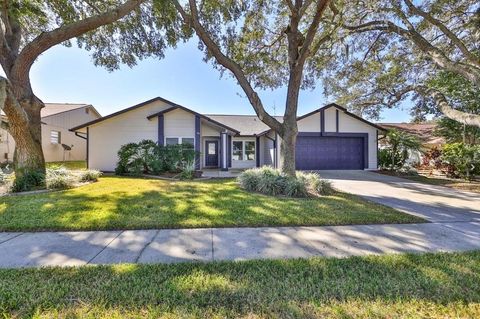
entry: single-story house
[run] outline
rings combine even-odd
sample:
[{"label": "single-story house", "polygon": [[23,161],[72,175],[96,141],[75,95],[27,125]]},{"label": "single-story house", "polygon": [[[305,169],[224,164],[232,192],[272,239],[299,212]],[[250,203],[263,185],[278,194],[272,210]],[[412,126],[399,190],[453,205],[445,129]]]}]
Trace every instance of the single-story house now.
[{"label": "single-story house", "polygon": [[[437,125],[434,121],[429,123],[379,123],[379,127],[380,126],[387,130],[395,129],[407,133],[416,137],[421,143],[421,149],[418,151],[409,151],[409,156],[406,162],[413,165],[421,162],[423,158],[423,153],[431,149],[436,148],[441,149],[446,142],[443,137],[435,136],[434,132]],[[383,138],[379,142],[379,148],[381,149],[387,147],[386,142]]]},{"label": "single-story house", "polygon": [[[147,139],[156,141],[161,145],[184,143],[191,143],[199,153],[196,163],[197,169],[215,168],[226,170],[230,168],[239,169],[271,165],[279,168],[281,140],[277,134],[255,116],[245,115],[214,115],[202,114],[162,98],[158,97],[101,118],[73,127],[71,130],[79,134],[85,134],[87,138],[88,167],[105,171],[114,171],[118,159],[116,154],[122,145]],[[382,128],[351,113],[341,106],[334,104],[329,104],[298,118],[298,128],[299,132],[296,149],[296,166],[300,170],[351,169],[377,169],[377,147],[378,135],[385,133]]]},{"label": "single-story house", "polygon": [[[86,137],[68,130],[72,127],[100,118],[101,116],[97,110],[91,105],[87,104],[56,103],[45,103],[45,107],[41,109],[42,132],[42,144],[45,160],[48,162],[86,160]],[[15,148],[15,142],[12,136],[4,129],[0,129],[0,151],[1,157],[0,162],[12,162]],[[8,123],[8,118],[2,113],[2,121]]]}]

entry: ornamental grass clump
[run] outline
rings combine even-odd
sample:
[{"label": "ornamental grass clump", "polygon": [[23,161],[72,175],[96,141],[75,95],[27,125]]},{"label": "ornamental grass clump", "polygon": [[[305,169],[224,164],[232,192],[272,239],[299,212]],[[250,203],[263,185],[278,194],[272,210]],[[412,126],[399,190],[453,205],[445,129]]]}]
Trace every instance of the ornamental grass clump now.
[{"label": "ornamental grass clump", "polygon": [[258,192],[263,194],[275,196],[279,195],[291,197],[304,197],[326,195],[333,193],[333,189],[329,181],[321,179],[319,175],[315,173],[311,173],[297,172],[296,177],[293,177],[282,174],[279,170],[267,166],[260,168],[249,169],[241,173],[237,180],[242,188],[248,191],[254,192]]}]

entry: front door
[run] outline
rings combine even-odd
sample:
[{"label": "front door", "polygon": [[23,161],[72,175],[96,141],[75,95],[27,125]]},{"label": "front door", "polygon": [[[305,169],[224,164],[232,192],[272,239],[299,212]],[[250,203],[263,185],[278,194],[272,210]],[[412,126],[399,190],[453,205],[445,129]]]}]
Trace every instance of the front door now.
[{"label": "front door", "polygon": [[206,149],[205,156],[205,166],[208,167],[218,167],[218,147],[219,145],[218,141],[206,141],[205,146],[205,151]]}]

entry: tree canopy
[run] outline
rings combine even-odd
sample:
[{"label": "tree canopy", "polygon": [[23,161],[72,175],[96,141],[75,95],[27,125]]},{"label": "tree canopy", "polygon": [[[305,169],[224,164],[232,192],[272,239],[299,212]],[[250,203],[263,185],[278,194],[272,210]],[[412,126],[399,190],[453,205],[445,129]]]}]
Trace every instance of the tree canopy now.
[{"label": "tree canopy", "polygon": [[429,80],[440,72],[445,71],[459,75],[478,89],[480,85],[480,6],[476,0],[429,0],[418,3],[407,0],[376,0],[365,2],[359,0],[346,2],[343,7],[342,35],[336,45],[343,48],[332,61],[328,72],[323,73],[326,93],[371,118],[377,118],[381,109],[387,107],[395,107],[410,97],[433,100],[439,110],[446,116],[466,124],[480,126],[480,115],[463,110],[457,110],[450,100],[429,84]]}]

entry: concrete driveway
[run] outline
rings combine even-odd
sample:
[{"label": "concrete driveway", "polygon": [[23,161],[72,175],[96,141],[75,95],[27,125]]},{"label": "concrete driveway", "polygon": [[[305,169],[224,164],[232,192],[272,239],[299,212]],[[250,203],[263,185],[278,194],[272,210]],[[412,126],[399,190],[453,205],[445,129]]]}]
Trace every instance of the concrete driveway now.
[{"label": "concrete driveway", "polygon": [[361,196],[371,201],[386,205],[401,211],[424,218],[432,222],[469,222],[480,221],[480,194],[471,193],[457,190],[441,186],[430,185],[424,184],[401,178],[389,176],[367,171],[321,171],[320,175],[324,178],[331,180],[334,186],[339,190]]}]

